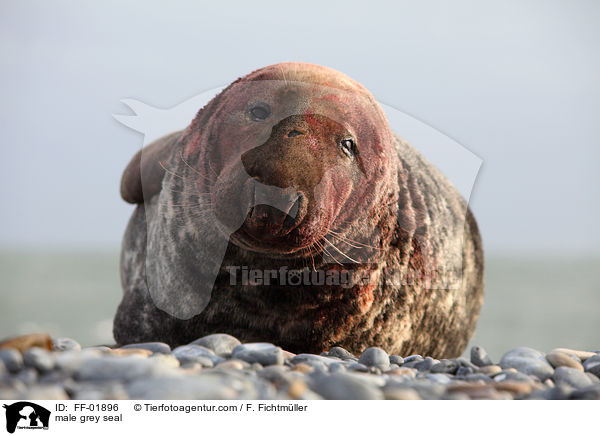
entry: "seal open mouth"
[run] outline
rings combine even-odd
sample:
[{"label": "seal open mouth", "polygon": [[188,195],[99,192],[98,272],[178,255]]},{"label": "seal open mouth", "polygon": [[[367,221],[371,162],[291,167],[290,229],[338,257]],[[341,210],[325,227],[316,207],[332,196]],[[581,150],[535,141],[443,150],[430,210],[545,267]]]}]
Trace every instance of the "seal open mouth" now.
[{"label": "seal open mouth", "polygon": [[306,214],[306,200],[304,195],[292,188],[282,189],[277,187],[265,185],[256,181],[252,185],[252,190],[250,204],[247,215],[241,230],[255,240],[264,242],[285,237],[299,225]]}]

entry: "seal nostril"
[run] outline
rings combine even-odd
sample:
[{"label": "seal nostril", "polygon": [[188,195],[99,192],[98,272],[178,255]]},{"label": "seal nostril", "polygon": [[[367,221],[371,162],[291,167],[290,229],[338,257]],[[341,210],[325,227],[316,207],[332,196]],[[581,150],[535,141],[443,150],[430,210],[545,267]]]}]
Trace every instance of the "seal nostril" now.
[{"label": "seal nostril", "polygon": [[290,131],[287,136],[289,138],[295,137],[301,135],[305,134],[304,133],[298,130],[294,129]]}]

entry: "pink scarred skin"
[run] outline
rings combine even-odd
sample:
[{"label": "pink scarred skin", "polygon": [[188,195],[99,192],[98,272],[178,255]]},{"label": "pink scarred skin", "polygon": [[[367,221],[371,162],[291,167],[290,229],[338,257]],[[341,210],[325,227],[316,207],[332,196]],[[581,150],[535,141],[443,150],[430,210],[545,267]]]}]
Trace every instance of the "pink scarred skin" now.
[{"label": "pink scarred skin", "polygon": [[[373,345],[392,353],[452,357],[460,355],[473,333],[483,300],[483,251],[477,225],[464,199],[440,172],[407,143],[391,132],[381,107],[363,86],[336,70],[305,63],[283,63],[262,68],[234,82],[198,112],[188,128],[158,140],[136,155],[123,174],[121,193],[125,200],[137,205],[123,240],[121,268],[124,295],[114,320],[114,336],[119,344],[146,341],[163,341],[176,346],[212,333],[228,333],[244,341],[271,342],[293,352],[319,353],[339,345],[356,354]],[[345,283],[300,284],[232,282],[231,270],[240,267],[257,270],[300,270],[347,273]],[[204,283],[209,283],[208,298],[198,297]]]}]

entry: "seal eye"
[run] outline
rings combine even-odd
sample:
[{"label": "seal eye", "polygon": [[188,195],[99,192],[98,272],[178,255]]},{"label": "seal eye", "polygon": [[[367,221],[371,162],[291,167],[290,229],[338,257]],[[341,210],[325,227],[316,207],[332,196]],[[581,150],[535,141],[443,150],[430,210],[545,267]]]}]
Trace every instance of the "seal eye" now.
[{"label": "seal eye", "polygon": [[356,148],[355,143],[353,139],[346,138],[341,141],[340,144],[342,150],[348,157],[352,157],[355,156],[356,152]]},{"label": "seal eye", "polygon": [[270,107],[266,104],[262,103],[256,105],[251,108],[250,107],[250,112],[251,118],[255,121],[260,121],[264,120],[270,115],[271,111]]}]

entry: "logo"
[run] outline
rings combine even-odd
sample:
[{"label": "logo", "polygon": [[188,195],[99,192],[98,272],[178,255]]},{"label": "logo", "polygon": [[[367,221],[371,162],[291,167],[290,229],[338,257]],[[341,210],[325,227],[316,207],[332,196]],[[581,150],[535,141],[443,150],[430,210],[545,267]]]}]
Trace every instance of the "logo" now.
[{"label": "logo", "polygon": [[6,410],[6,428],[9,433],[14,433],[16,429],[48,429],[51,412],[43,407],[31,402],[22,401],[7,405],[2,405]]}]

